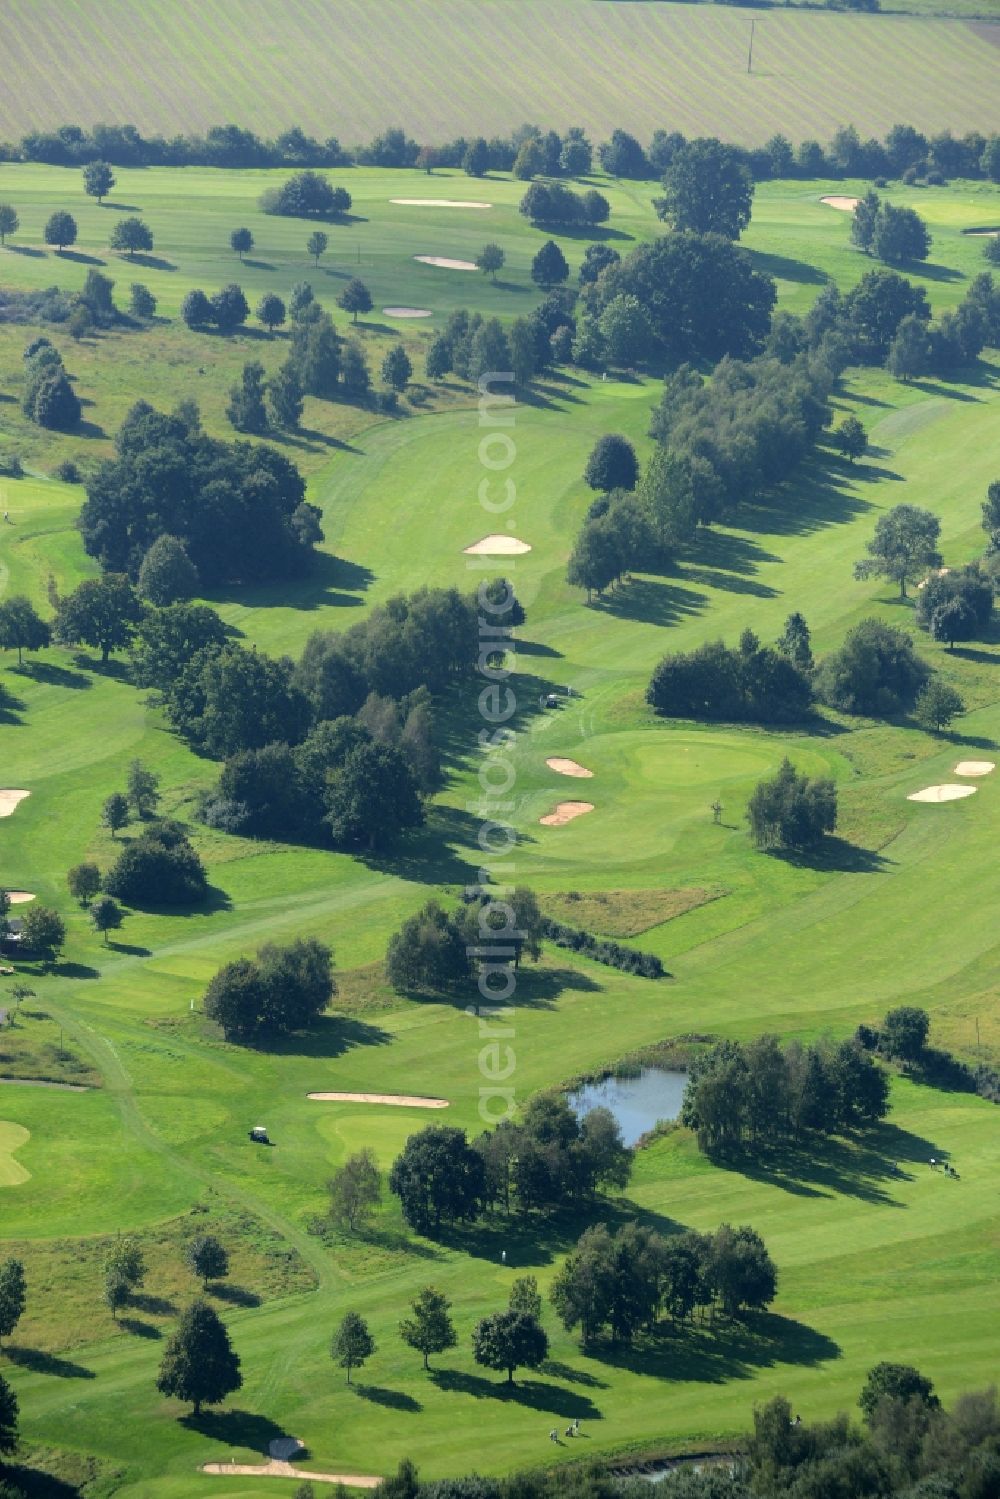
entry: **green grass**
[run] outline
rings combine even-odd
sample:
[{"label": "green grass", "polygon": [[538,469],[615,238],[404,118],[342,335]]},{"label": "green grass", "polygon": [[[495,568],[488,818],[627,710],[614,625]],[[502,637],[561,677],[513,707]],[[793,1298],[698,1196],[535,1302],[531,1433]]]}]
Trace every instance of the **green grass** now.
[{"label": "green grass", "polygon": [[[146,132],[196,131],[229,120],[272,134],[296,123],[322,138],[335,134],[348,145],[396,122],[424,141],[509,131],[525,119],[561,129],[578,123],[602,138],[619,125],[647,137],[657,127],[760,143],[778,129],[796,138],[828,135],[849,120],[867,137],[905,119],[925,129],[997,129],[995,63],[989,48],[966,23],[925,14],[939,6],[919,0],[921,16],[836,14],[776,8],[758,12],[752,76],[746,67],[750,14],[729,6],[570,0],[447,0],[383,0],[375,26],[365,0],[340,0],[322,10],[298,0],[277,12],[266,0],[247,0],[237,15],[221,0],[150,8],[136,0],[82,0],[70,9],[54,0],[13,0],[0,25],[0,45],[11,62],[0,127],[7,136],[68,121],[131,120]],[[945,9],[983,15],[984,0],[949,0]]]},{"label": "green grass", "polygon": [[[918,1362],[947,1397],[994,1374],[996,1111],[984,1102],[895,1080],[891,1120],[869,1141],[742,1172],[711,1167],[678,1129],[641,1154],[628,1199],[601,1208],[670,1228],[750,1221],[763,1233],[782,1273],[778,1302],[754,1335],[689,1336],[632,1357],[584,1357],[547,1312],[554,1362],[510,1398],[472,1366],[467,1333],[477,1317],[503,1303],[511,1269],[530,1269],[547,1285],[581,1223],[487,1225],[440,1247],[408,1239],[391,1201],[365,1241],[315,1233],[329,1174],[350,1151],[369,1144],[386,1166],[425,1114],[308,1102],[311,1090],[420,1092],[449,1098],[448,1122],[479,1129],[479,1034],[463,1007],[393,997],[378,969],[390,933],[433,891],[452,895],[477,869],[476,692],[447,704],[449,780],[424,831],[396,857],[365,864],[343,855],[192,830],[219,895],[209,910],[172,916],[134,911],[106,949],[64,887],[70,864],[115,856],[99,808],[137,755],[161,776],[164,811],[192,821],[196,796],[218,772],[173,736],[145,696],[86,656],[56,649],[2,678],[15,699],[0,727],[2,783],[33,791],[0,827],[3,881],[60,907],[70,927],[66,953],[51,973],[27,969],[45,1022],[24,1016],[0,1041],[40,1053],[55,1038],[103,1083],[88,1094],[0,1086],[0,1116],[30,1134],[0,1155],[31,1175],[0,1190],[3,1235],[26,1259],[32,1318],[16,1342],[69,1365],[2,1364],[18,1390],[29,1444],[94,1454],[130,1499],[290,1493],[291,1483],[199,1478],[198,1463],[259,1452],[277,1426],[304,1437],[316,1469],[382,1472],[410,1453],[427,1477],[550,1461],[549,1428],[581,1414],[593,1455],[703,1446],[745,1430],[753,1401],[785,1389],[807,1418],[852,1405],[866,1368],[883,1356]],[[1000,776],[952,806],[915,806],[905,796],[1000,741],[996,643],[947,654],[920,636],[920,649],[963,691],[969,709],[949,739],[910,726],[832,721],[788,733],[656,722],[642,703],[650,669],[663,652],[752,628],[772,640],[792,608],[805,611],[821,654],[866,612],[912,625],[911,608],[850,574],[881,511],[904,499],[940,514],[945,562],[961,563],[983,547],[978,513],[1000,439],[1000,367],[994,354],[965,381],[898,386],[880,372],[852,372],[836,407],[862,416],[874,449],[853,469],[825,450],[778,495],[699,541],[668,576],[646,575],[589,609],[565,581],[565,562],[590,496],[579,475],[596,436],[623,431],[645,456],[656,383],[556,379],[515,412],[517,506],[499,521],[532,544],[512,572],[529,614],[519,647],[515,806],[517,876],[569,921],[572,889],[595,927],[603,893],[673,977],[646,983],[553,949],[520,979],[514,1026],[518,1100],[682,1034],[841,1036],[898,1002],[926,1004],[937,1040],[967,1055],[1000,1056],[994,888]],[[476,581],[462,549],[498,524],[478,504],[480,424],[467,392],[452,384],[394,421],[313,402],[308,445],[295,451],[323,513],[330,561],[295,589],[231,590],[213,601],[248,643],[295,655],[313,628],[343,629],[398,590]],[[0,592],[27,592],[46,613],[49,575],[63,591],[94,571],[73,524],[82,491],[44,477],[67,452],[92,462],[140,393],[162,404],[202,391],[207,426],[223,435],[223,390],[249,352],[279,357],[281,340],[212,340],[167,323],[66,348],[98,435],[55,438],[27,428],[11,402],[0,404],[0,431],[31,460],[33,475],[1,486],[14,526],[0,528]],[[358,245],[378,303],[426,301],[435,327],[458,300],[508,316],[534,304],[526,269],[540,236],[519,221],[515,184],[491,182],[488,222],[435,212],[417,226],[386,200],[419,194],[413,175],[359,172],[350,176],[363,219],[317,284],[328,304]],[[162,1340],[114,1326],[96,1301],[99,1243],[121,1228],[150,1243],[150,1296],[184,1298],[177,1251],[192,1209],[206,1201],[260,1305],[227,1311],[247,1383],[218,1415],[192,1425],[152,1388]],[[300,225],[248,218],[258,185],[235,174],[128,173],[124,188],[152,221],[167,268],[142,271],[169,313],[188,284],[218,285],[232,273],[225,240],[234,223],[252,221],[268,271],[249,268],[244,284],[284,291],[304,274]],[[224,960],[303,932],[334,945],[343,998],[314,1032],[266,1052],[224,1044],[196,1009],[209,977]],[[802,311],[828,277],[848,287],[869,264],[849,248],[847,219],[822,205],[823,184],[773,184],[759,192],[748,243],[780,277],[782,305]],[[747,795],[787,752],[801,768],[837,779],[844,843],[816,866],[754,854],[743,830]],[[997,215],[997,191],[962,185],[897,196],[920,205],[935,229],[934,263],[923,279],[937,308],[955,304],[981,260],[961,228]],[[461,1345],[426,1378],[394,1331],[411,1294],[431,1280],[453,1298]],[[50,207],[81,202],[75,173],[5,166],[31,242]],[[351,1393],[326,1353],[333,1325],[348,1306],[370,1317],[380,1351]],[[509,285],[435,275],[411,260],[424,247],[463,256],[493,236],[509,247]],[[2,272],[20,284],[79,284],[85,265],[8,254]],[[656,231],[646,190],[616,193],[613,226],[638,240]],[[13,393],[26,329],[0,328],[1,384]],[[582,797],[596,810],[558,831],[537,822],[559,800]],[[81,205],[82,249],[96,254],[111,210]],[[595,771],[584,784],[550,772],[546,757],[565,754]],[[579,693],[554,712],[537,711],[541,691],[570,683]],[[678,914],[673,895],[698,889],[727,894]],[[923,1169],[930,1154],[955,1159],[959,1183]],[[256,1122],[270,1128],[274,1150],[252,1148],[245,1133]],[[139,1314],[158,1333],[170,1324],[166,1311]],[[371,325],[361,335],[376,351],[390,335]]]}]

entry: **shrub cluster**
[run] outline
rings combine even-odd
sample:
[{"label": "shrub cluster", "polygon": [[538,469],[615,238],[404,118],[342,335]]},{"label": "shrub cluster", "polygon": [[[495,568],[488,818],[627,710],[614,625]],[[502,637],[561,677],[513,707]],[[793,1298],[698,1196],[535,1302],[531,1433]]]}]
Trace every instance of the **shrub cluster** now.
[{"label": "shrub cluster", "polygon": [[912,637],[905,631],[873,617],[862,620],[849,631],[842,646],[822,660],[815,675],[816,696],[830,706],[846,713],[891,717],[911,706],[930,675],[930,669],[915,653]]},{"label": "shrub cluster", "polygon": [[561,948],[580,953],[592,960],[634,975],[657,980],[667,974],[659,956],[642,952],[609,938],[600,937],[547,917],[543,924],[543,935]]},{"label": "shrub cluster", "polygon": [[148,825],[134,838],[123,846],[115,863],[103,879],[103,888],[109,895],[136,907],[179,906],[202,903],[208,894],[208,881],[200,858],[180,824],[166,819]]},{"label": "shrub cluster", "polygon": [[811,778],[797,771],[786,756],[775,776],[758,783],[748,802],[747,815],[752,840],[756,848],[765,850],[788,849],[799,851],[814,848],[835,830],[838,812],[836,787],[830,778]]},{"label": "shrub cluster", "polygon": [[46,337],[40,336],[28,344],[24,352],[25,383],[21,409],[29,419],[44,427],[59,430],[69,430],[78,423],[81,415],[81,404],[70,382],[60,354]]},{"label": "shrub cluster", "polygon": [[314,543],[321,538],[318,509],[305,501],[305,485],[295,465],[271,446],[241,442],[229,444],[208,437],[201,428],[197,408],[187,402],[168,416],[141,400],[128,412],[116,439],[116,457],[103,463],[89,483],[79,522],[85,548],[108,572],[124,572],[136,579],[147,550],[165,533],[181,541],[202,582],[208,586],[234,582],[245,583],[301,574],[311,564]]},{"label": "shrub cluster", "polygon": [[214,975],[202,1001],[205,1014],[220,1025],[227,1039],[249,1042],[260,1037],[280,1035],[305,1028],[323,1013],[337,989],[332,974],[332,950],[314,939],[299,939],[285,946],[266,944],[259,949],[255,960],[243,958],[228,963]]},{"label": "shrub cluster", "polygon": [[777,1038],[767,1034],[745,1045],[727,1040],[698,1055],[692,1062],[681,1111],[681,1122],[696,1132],[699,1147],[707,1153],[723,1154],[785,1142],[802,1142],[810,1133],[832,1135],[873,1125],[886,1116],[889,1108],[889,1078],[855,1039],[835,1045],[825,1041],[806,1047],[795,1041],[782,1047]]},{"label": "shrub cluster", "polygon": [[662,716],[735,722],[798,723],[808,716],[812,705],[812,687],[808,673],[779,649],[761,644],[751,630],[745,630],[736,649],[726,647],[722,642],[708,643],[689,652],[666,655],[656,667],[647,689],[646,700]]},{"label": "shrub cluster", "polygon": [[607,1334],[614,1343],[631,1344],[639,1333],[653,1334],[664,1312],[675,1322],[688,1319],[696,1308],[717,1308],[730,1319],[768,1306],[777,1294],[778,1272],[759,1234],[748,1225],[734,1228],[725,1223],[713,1234],[686,1233],[669,1239],[646,1226],[634,1222],[623,1225],[614,1235],[603,1223],[587,1229],[568,1256],[552,1284],[551,1299],[567,1331],[579,1327],[584,1346]]},{"label": "shrub cluster", "polygon": [[579,194],[560,182],[551,183],[533,182],[521,199],[518,210],[533,223],[598,225],[606,222],[610,215],[610,204],[604,195],[592,188]]},{"label": "shrub cluster", "polygon": [[279,187],[267,189],[260,197],[259,206],[264,213],[284,216],[329,218],[346,214],[352,206],[351,194],[342,187],[334,186],[324,177],[312,170],[305,170],[295,174]]}]

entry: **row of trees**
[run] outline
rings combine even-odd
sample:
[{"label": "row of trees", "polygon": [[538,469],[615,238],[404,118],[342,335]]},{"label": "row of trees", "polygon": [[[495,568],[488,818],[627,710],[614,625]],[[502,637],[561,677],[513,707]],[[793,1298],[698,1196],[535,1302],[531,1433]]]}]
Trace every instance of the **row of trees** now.
[{"label": "row of trees", "polygon": [[[319,168],[359,164],[433,171],[435,167],[462,168],[475,177],[491,171],[513,171],[517,176],[580,177],[590,172],[595,154],[601,167],[612,176],[650,180],[661,177],[687,143],[681,132],[657,129],[644,147],[636,137],[620,127],[595,148],[578,126],[560,134],[528,123],[504,137],[460,137],[448,142],[420,144],[396,126],[383,130],[368,143],[345,150],[336,136],[321,142],[295,126],[268,141],[234,124],[212,127],[203,135],[143,136],[134,125],[99,124],[87,129],[69,123],[54,130],[30,131],[5,152],[8,158],[64,165],[95,163],[118,165],[203,165],[232,168],[277,166]],[[1000,182],[1000,136],[973,131],[958,139],[948,129],[929,137],[909,124],[895,124],[882,139],[863,139],[851,124],[839,128],[825,147],[812,138],[795,145],[779,132],[758,148],[729,147],[757,181],[778,177],[902,177],[909,180],[980,176]]]},{"label": "row of trees", "polygon": [[[662,716],[733,722],[800,723],[811,711],[813,692],[807,663],[801,665],[781,643],[774,647],[762,644],[752,630],[745,629],[736,649],[728,648],[720,641],[707,643],[690,652],[667,654],[655,669],[646,692],[646,701]],[[808,634],[803,642],[808,650]]]},{"label": "row of trees", "polygon": [[853,243],[866,252],[885,262],[892,264],[926,260],[929,254],[931,241],[925,222],[914,209],[896,206],[881,200],[875,190],[869,190],[857,204],[852,215],[851,235]]},{"label": "row of trees", "polygon": [[789,1142],[801,1144],[811,1135],[832,1135],[870,1127],[885,1117],[889,1109],[889,1079],[856,1039],[837,1044],[824,1041],[806,1047],[795,1041],[782,1046],[776,1036],[764,1034],[748,1044],[724,1040],[696,1056],[690,1069],[680,1117],[683,1124],[695,1131],[700,1148],[710,1154],[727,1155],[750,1149],[757,1151]]}]

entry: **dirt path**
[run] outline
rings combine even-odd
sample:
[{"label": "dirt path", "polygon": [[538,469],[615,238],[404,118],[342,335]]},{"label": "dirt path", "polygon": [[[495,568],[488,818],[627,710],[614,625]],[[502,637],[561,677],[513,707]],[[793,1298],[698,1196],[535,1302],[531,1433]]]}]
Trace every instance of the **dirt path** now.
[{"label": "dirt path", "polygon": [[265,1464],[211,1463],[202,1465],[201,1472],[223,1476],[239,1476],[292,1478],[304,1483],[309,1481],[344,1485],[350,1487],[369,1489],[375,1488],[381,1481],[379,1477],[368,1475],[350,1475],[315,1472],[297,1468],[288,1462],[272,1459]]}]

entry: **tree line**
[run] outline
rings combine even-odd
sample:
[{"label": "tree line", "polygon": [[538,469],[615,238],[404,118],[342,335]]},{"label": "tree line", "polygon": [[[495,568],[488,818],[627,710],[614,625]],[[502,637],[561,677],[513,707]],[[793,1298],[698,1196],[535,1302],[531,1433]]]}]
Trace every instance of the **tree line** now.
[{"label": "tree line", "polygon": [[[526,123],[506,136],[461,136],[449,142],[420,144],[397,126],[380,131],[369,143],[347,150],[333,135],[322,142],[295,126],[268,140],[234,124],[210,127],[203,135],[145,136],[133,125],[98,124],[88,129],[70,123],[53,130],[33,130],[1,148],[0,159],[34,161],[65,166],[96,162],[122,166],[165,165],[202,165],[233,168],[289,167],[310,169],[343,167],[352,164],[423,169],[463,168],[472,175],[514,170],[521,156],[520,173],[553,177],[587,175],[596,160],[610,175],[649,181],[662,176],[687,141],[682,132],[656,129],[646,145],[620,127],[595,149],[578,126],[560,134]],[[789,177],[889,177],[936,183],[955,176],[1000,181],[1000,135],[971,131],[958,138],[948,129],[929,136],[910,125],[897,123],[880,139],[863,139],[852,125],[840,126],[826,146],[811,138],[796,145],[779,132],[758,148],[730,147],[756,180]]]}]

